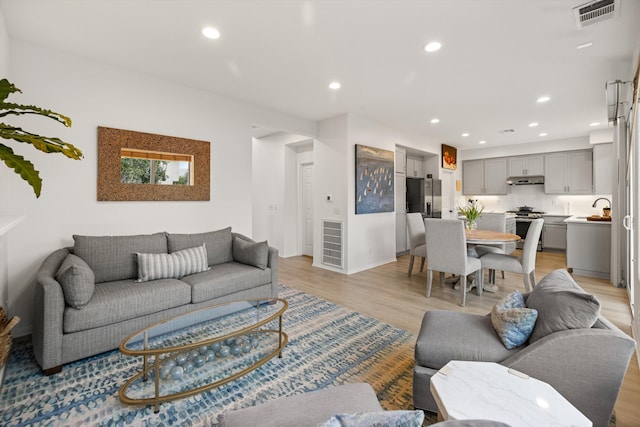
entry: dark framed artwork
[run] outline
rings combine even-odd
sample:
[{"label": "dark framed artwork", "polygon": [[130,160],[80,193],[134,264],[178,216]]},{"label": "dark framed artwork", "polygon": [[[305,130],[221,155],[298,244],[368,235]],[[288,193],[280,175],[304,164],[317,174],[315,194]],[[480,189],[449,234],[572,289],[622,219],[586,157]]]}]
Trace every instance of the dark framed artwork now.
[{"label": "dark framed artwork", "polygon": [[394,152],[392,151],[356,144],[355,147],[355,186],[356,192],[355,196],[356,214],[376,213],[385,212],[393,212],[395,207],[394,190]]},{"label": "dark framed artwork", "polygon": [[442,144],[442,166],[444,169],[457,170],[457,150],[455,147],[449,146],[445,144]]}]

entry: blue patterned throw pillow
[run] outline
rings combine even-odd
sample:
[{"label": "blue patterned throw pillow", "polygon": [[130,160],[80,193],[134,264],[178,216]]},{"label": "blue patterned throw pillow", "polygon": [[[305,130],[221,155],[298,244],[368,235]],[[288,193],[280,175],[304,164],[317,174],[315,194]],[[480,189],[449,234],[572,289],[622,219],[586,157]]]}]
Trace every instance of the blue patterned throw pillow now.
[{"label": "blue patterned throw pillow", "polygon": [[317,427],[369,427],[373,426],[378,427],[421,427],[424,419],[424,412],[419,410],[412,411],[408,410],[395,410],[393,411],[363,412],[348,414],[339,414],[332,417],[324,423],[321,424]]},{"label": "blue patterned throw pillow", "polygon": [[518,291],[514,291],[496,304],[491,311],[491,320],[494,328],[507,349],[511,349],[523,345],[529,338],[534,328],[538,313],[535,309],[526,308],[522,294]]}]

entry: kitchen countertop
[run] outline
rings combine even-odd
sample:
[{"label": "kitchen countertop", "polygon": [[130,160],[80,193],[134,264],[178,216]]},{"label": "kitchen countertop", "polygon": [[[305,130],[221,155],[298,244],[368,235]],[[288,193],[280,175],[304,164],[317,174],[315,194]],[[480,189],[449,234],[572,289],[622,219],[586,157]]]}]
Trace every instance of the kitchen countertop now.
[{"label": "kitchen countertop", "polygon": [[606,225],[610,226],[611,225],[611,221],[587,221],[586,216],[572,216],[564,220],[565,223],[572,223],[587,224],[591,224],[600,226],[602,225]]}]

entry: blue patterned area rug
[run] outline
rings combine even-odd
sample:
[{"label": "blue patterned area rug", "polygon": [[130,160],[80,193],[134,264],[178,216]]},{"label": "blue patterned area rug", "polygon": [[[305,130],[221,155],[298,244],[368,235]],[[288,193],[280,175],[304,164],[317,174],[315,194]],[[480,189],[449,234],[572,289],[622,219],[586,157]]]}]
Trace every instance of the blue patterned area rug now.
[{"label": "blue patterned area rug", "polygon": [[218,416],[225,411],[251,406],[269,400],[351,382],[368,382],[376,391],[384,409],[412,409],[412,377],[415,338],[413,334],[294,289],[282,287],[280,296],[290,303],[284,317],[284,329],[290,337],[282,359],[275,358],[250,374],[210,391],[188,398],[162,404],[158,415],[149,407],[123,405],[118,399],[118,391],[126,379],[139,371],[141,359],[122,355],[116,350],[66,365],[61,373],[47,377],[42,374],[34,359],[30,341],[14,344],[0,398],[0,426],[52,426],[89,425],[122,426],[216,425]]}]

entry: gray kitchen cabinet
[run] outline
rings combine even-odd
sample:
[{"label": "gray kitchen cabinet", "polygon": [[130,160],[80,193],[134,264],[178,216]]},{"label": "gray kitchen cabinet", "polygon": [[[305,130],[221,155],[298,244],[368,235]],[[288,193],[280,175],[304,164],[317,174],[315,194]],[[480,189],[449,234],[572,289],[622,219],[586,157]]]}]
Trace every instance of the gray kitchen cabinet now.
[{"label": "gray kitchen cabinet", "polygon": [[572,269],[575,274],[592,277],[597,277],[606,279],[610,279],[611,254],[611,223],[602,221],[588,221],[583,217],[571,217],[566,220],[567,226],[567,241],[566,262],[568,267]]},{"label": "gray kitchen cabinet", "polygon": [[576,151],[552,153],[544,156],[545,193],[550,194],[593,194],[593,154],[591,150],[580,150]]},{"label": "gray kitchen cabinet", "polygon": [[544,159],[542,155],[533,155],[531,156],[522,156],[512,157],[508,159],[508,176],[535,176],[544,174]]},{"label": "gray kitchen cabinet", "polygon": [[544,220],[542,240],[542,245],[543,249],[555,249],[566,250],[567,244],[567,227],[564,221],[570,215],[557,216],[545,215]]},{"label": "gray kitchen cabinet", "polygon": [[493,159],[473,160],[463,162],[463,194],[468,195],[493,194],[507,194],[507,186],[506,182],[507,174],[507,158],[495,158]]}]

